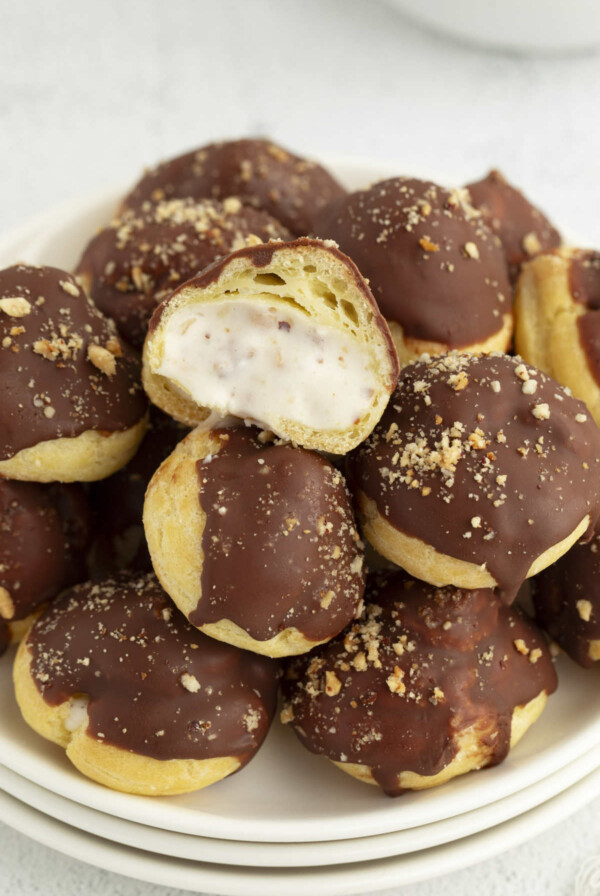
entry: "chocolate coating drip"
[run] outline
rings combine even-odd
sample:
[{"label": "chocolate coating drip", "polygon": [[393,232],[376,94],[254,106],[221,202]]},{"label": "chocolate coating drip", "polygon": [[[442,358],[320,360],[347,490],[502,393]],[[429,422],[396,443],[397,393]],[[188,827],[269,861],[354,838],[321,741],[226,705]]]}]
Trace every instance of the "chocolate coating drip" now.
[{"label": "chocolate coating drip", "polygon": [[405,366],[397,389],[383,417],[369,439],[349,458],[350,484],[376,502],[380,513],[396,529],[433,546],[438,552],[479,565],[484,564],[511,601],[536,557],[571,534],[586,516],[590,516],[590,533],[600,512],[600,433],[585,407],[549,377],[518,359],[496,353],[486,356],[450,355]]},{"label": "chocolate coating drip", "polygon": [[102,316],[70,274],[54,268],[17,265],[0,272],[0,379],[2,386],[0,401],[0,460],[8,459],[20,451],[44,441],[65,437],[76,437],[90,429],[107,435],[130,428],[143,418],[147,404],[140,382],[140,361],[131,349],[118,340],[113,322]]},{"label": "chocolate coating drip", "polygon": [[432,183],[398,176],[334,201],[319,214],[315,228],[317,236],[334,239],[367,279],[384,317],[401,325],[407,337],[441,343],[450,347],[465,347],[480,343],[501,330],[502,316],[511,312],[512,296],[502,249],[477,212],[467,205],[461,192],[447,190]]},{"label": "chocolate coating drip", "polygon": [[238,199],[230,198],[223,203],[213,200],[174,199],[157,203],[144,202],[139,210],[126,210],[88,243],[75,272],[89,282],[89,294],[101,311],[114,319],[123,338],[136,347],[142,347],[150,317],[157,305],[179,285],[198,273],[217,258],[245,245],[248,240],[289,239],[289,231],[265,212],[243,205]]},{"label": "chocolate coating drip", "polygon": [[498,170],[492,170],[486,177],[467,186],[473,205],[482,212],[485,222],[498,236],[502,243],[513,283],[518,274],[522,263],[541,251],[558,247],[561,243],[560,235],[543,213],[529,202],[523,194],[509,183]]},{"label": "chocolate coating drip", "polygon": [[590,641],[600,641],[600,535],[596,534],[589,543],[576,545],[556,563],[531,580],[531,592],[538,624],[549,633],[573,660],[584,667],[592,667],[596,662],[589,654]]},{"label": "chocolate coating drip", "polygon": [[243,766],[250,759],[265,738],[276,707],[278,667],[274,662],[207,637],[193,628],[173,605],[152,574],[136,579],[124,575],[99,583],[88,583],[78,586],[60,598],[37,620],[26,641],[32,654],[32,674],[38,690],[49,705],[58,706],[74,695],[89,695],[87,734],[104,743],[159,760],[238,757]]},{"label": "chocolate coating drip", "polygon": [[492,746],[492,765],[504,760],[509,750],[513,709],[528,703],[543,691],[551,694],[557,687],[556,675],[543,637],[533,624],[502,603],[490,589],[464,591],[452,588],[437,589],[398,573],[368,584],[368,603],[360,620],[331,642],[289,664],[284,682],[285,707],[283,719],[292,717],[295,732],[308,750],[342,763],[356,763],[370,768],[376,781],[389,796],[402,794],[397,775],[407,771],[428,777],[436,774],[447,766],[458,754],[457,734],[474,725],[474,740]]},{"label": "chocolate coating drip", "polygon": [[296,236],[306,235],[312,232],[315,213],[330,201],[344,195],[345,191],[322,166],[296,156],[267,140],[257,139],[242,139],[211,144],[160,164],[143,177],[124,201],[124,207],[139,208],[142,202],[184,197],[224,199],[235,195],[246,203],[266,211],[276,218]]},{"label": "chocolate coating drip", "polygon": [[577,320],[580,341],[587,358],[590,370],[596,381],[600,386],[600,253],[592,251],[581,251],[573,254],[570,259],[569,266],[569,283],[572,296],[575,301],[586,307],[587,311],[579,316]]},{"label": "chocolate coating drip", "polygon": [[35,483],[0,480],[0,615],[11,621],[24,619],[44,602],[53,598],[62,590],[87,578],[85,554],[91,535],[91,515],[85,491],[80,485],[42,485]]},{"label": "chocolate coating drip", "polygon": [[90,486],[90,498],[94,515],[94,541],[89,560],[91,578],[102,578],[121,570],[148,572],[153,570],[145,538],[142,517],[146,489],[155,471],[187,433],[189,429],[151,406],[148,431],[133,458],[126,466],[113,475]]},{"label": "chocolate coating drip", "polygon": [[330,463],[316,453],[286,445],[266,445],[260,442],[258,430],[221,430],[223,445],[218,454],[197,463],[201,506],[207,517],[203,533],[202,598],[189,620],[199,626],[229,618],[257,640],[268,640],[287,628],[296,627],[308,640],[317,641],[334,636],[355,616],[364,588],[363,559],[349,495],[342,475]]}]

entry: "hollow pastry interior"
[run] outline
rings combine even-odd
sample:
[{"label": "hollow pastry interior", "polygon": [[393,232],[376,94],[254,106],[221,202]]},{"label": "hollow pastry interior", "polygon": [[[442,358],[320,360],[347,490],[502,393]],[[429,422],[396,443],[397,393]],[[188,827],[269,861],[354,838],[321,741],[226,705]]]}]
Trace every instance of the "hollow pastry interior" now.
[{"label": "hollow pastry interior", "polygon": [[291,723],[302,744],[365,783],[377,784],[391,797],[408,790],[437,786],[460,774],[500,762],[544,709],[548,695],[556,689],[556,674],[542,634],[530,621],[502,603],[492,590],[438,589],[398,572],[370,579],[364,613],[336,639],[307,656],[290,661],[285,677],[282,722]]},{"label": "hollow pastry interior", "polygon": [[[263,256],[237,253],[212,276],[205,276],[183,287],[166,303],[154,332],[146,342],[145,365],[150,372],[174,385],[193,407],[183,422],[194,423],[198,406],[253,421],[307,447],[316,447],[342,454],[361,441],[379,419],[397,374],[396,361],[389,332],[357,271],[340,254],[309,240],[262,250]],[[147,380],[151,400],[160,401]]]},{"label": "hollow pastry interior", "polygon": [[83,774],[113,789],[130,793],[161,795],[182,793],[206,787],[244,766],[261,746],[275,711],[278,673],[276,664],[209,639],[193,629],[174,608],[152,574],[138,579],[126,576],[85,584],[67,592],[47,609],[32,626],[17,652],[14,668],[15,695],[25,721],[40,735],[65,748],[68,758]]},{"label": "hollow pastry interior", "polygon": [[[593,331],[598,327],[597,297],[600,286],[600,255],[567,248],[563,248],[541,254],[523,267],[517,285],[515,303],[515,341],[517,350],[523,358],[546,372],[586,403],[596,423],[600,425],[600,364],[598,360],[597,339]],[[586,281],[582,279],[581,287],[577,284],[578,275],[586,273],[591,287],[586,291]],[[595,289],[591,286],[593,277],[596,281]]]},{"label": "hollow pastry interior", "polygon": [[205,432],[200,427],[188,435],[156,472],[148,488],[144,508],[144,527],[154,570],[166,591],[192,624],[211,637],[266,656],[277,657],[304,653],[334,636],[357,614],[364,587],[362,546],[356,530],[350,500],[342,475],[318,454],[289,446],[261,444],[257,430],[243,428]]}]

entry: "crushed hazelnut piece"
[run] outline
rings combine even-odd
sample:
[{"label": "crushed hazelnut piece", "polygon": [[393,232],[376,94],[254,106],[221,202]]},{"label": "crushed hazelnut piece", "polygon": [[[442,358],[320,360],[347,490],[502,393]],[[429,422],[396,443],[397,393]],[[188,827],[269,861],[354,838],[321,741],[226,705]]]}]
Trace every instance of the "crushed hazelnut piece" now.
[{"label": "crushed hazelnut piece", "polygon": [[116,372],[116,363],[114,355],[110,351],[103,347],[93,343],[88,346],[87,358],[93,365],[103,373],[111,378]]},{"label": "crushed hazelnut piece", "polygon": [[592,613],[593,608],[591,602],[585,599],[581,599],[576,602],[576,608],[579,616],[582,620],[586,622],[590,621]]},{"label": "crushed hazelnut piece", "polygon": [[186,672],[180,676],[180,681],[183,687],[187,690],[192,693],[197,693],[201,688],[200,684],[195,676],[191,674]]},{"label": "crushed hazelnut piece", "polygon": [[0,299],[0,310],[7,314],[9,316],[15,318],[21,318],[27,316],[31,311],[31,303],[26,299],[22,297],[6,297]]},{"label": "crushed hazelnut piece", "polygon": [[342,685],[335,672],[327,670],[325,674],[325,691],[328,696],[336,696],[340,692]]},{"label": "crushed hazelnut piece", "polygon": [[529,255],[534,255],[540,252],[542,248],[539,238],[536,233],[532,231],[525,235],[522,240],[522,246],[524,251]]},{"label": "crushed hazelnut piece", "polygon": [[531,413],[536,419],[543,420],[549,419],[550,415],[550,411],[548,403],[542,403],[533,407]]},{"label": "crushed hazelnut piece", "polygon": [[513,642],[516,649],[520,654],[525,655],[529,654],[529,649],[523,639],[517,639]]},{"label": "crushed hazelnut piece", "polygon": [[395,665],[394,672],[386,680],[387,686],[392,693],[404,694],[406,691],[406,687],[403,681],[404,677],[404,671],[399,667]]}]

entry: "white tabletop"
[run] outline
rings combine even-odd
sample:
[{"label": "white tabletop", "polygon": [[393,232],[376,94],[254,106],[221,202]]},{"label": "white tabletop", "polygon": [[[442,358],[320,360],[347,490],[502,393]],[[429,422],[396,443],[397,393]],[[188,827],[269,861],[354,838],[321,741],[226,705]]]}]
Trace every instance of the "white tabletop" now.
[{"label": "white tabletop", "polygon": [[[359,155],[398,163],[398,172],[439,171],[459,182],[471,180],[496,165],[527,191],[567,233],[582,234],[590,246],[600,247],[600,122],[599,109],[600,55],[530,58],[495,55],[450,42],[414,27],[378,0],[216,0],[213,4],[196,0],[31,0],[27,3],[3,3],[0,32],[0,233],[63,200],[120,181],[136,178],[143,165],[218,137],[267,134],[297,152]],[[522,890],[554,896],[572,891],[579,867],[600,848],[600,807],[590,807],[539,838],[496,859],[448,877],[443,883],[444,896],[459,896],[469,891],[504,895]],[[134,882],[64,858],[1,825],[0,892],[18,896],[79,896],[84,893],[126,896],[175,896],[175,892]],[[443,889],[439,881],[393,891],[404,896],[429,896]]]}]

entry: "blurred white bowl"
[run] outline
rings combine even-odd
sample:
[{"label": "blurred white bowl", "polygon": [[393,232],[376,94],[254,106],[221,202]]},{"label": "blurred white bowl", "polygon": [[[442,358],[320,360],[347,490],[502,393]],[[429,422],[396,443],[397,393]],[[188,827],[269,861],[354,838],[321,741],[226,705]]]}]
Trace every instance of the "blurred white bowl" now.
[{"label": "blurred white bowl", "polygon": [[514,0],[499,2],[487,2],[483,0],[387,0],[390,4],[405,12],[408,16],[434,29],[443,31],[459,39],[482,44],[498,49],[522,52],[569,52],[594,49],[600,45],[600,0]]}]

